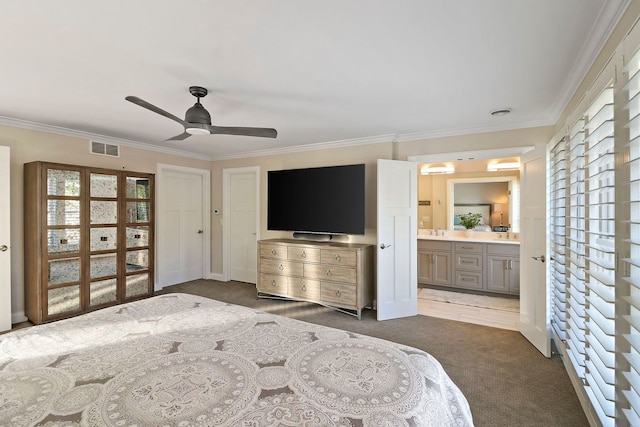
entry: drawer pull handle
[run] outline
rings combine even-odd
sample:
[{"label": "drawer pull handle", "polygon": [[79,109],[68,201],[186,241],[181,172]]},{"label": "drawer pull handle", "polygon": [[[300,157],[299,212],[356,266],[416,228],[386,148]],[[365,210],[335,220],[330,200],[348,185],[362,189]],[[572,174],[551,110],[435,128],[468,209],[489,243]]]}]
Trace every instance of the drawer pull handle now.
[{"label": "drawer pull handle", "polygon": [[301,258],[306,258],[306,253],[303,251],[301,254]]},{"label": "drawer pull handle", "polygon": [[281,263],[278,267],[279,270],[282,271],[284,270],[284,268],[282,264]]},{"label": "drawer pull handle", "polygon": [[302,291],[306,291],[306,284],[302,284],[301,289]]},{"label": "drawer pull handle", "polygon": [[469,282],[467,281],[472,281],[472,279],[467,278],[463,278],[460,280],[464,281]]},{"label": "drawer pull handle", "polygon": [[473,249],[473,247],[463,246],[462,245],[462,249]]},{"label": "drawer pull handle", "polygon": [[274,286],[274,288],[277,284],[275,280],[272,280],[272,286]]},{"label": "drawer pull handle", "polygon": [[336,254],[335,256],[335,260],[339,262],[340,260],[341,262],[341,258],[339,254]]},{"label": "drawer pull handle", "polygon": [[460,261],[461,264],[471,264],[474,262],[470,261]]},{"label": "drawer pull handle", "polygon": [[272,255],[276,255],[276,253],[277,253],[275,249],[271,249],[271,253]]},{"label": "drawer pull handle", "polygon": [[342,296],[341,295],[341,294],[340,290],[336,290],[335,296],[336,295],[338,297]]},{"label": "drawer pull handle", "polygon": [[331,275],[331,270],[327,270],[326,273],[326,275],[330,277],[332,274]]}]

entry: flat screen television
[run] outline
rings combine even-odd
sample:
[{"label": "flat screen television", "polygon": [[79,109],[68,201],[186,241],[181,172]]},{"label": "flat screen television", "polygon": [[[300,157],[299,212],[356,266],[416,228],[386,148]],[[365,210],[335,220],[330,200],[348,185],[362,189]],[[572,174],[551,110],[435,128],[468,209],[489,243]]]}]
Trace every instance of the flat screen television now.
[{"label": "flat screen television", "polygon": [[330,235],[337,234],[365,234],[365,164],[268,171],[268,201],[267,230],[291,231],[301,233],[309,233]]}]

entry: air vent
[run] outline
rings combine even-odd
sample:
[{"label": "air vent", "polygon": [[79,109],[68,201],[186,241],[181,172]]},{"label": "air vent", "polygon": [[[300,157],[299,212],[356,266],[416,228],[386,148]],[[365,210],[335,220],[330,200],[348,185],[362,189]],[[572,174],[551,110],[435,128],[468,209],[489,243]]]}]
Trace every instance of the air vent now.
[{"label": "air vent", "polygon": [[104,155],[109,156],[115,157],[119,157],[119,147],[118,145],[102,143],[93,141],[90,142],[91,146],[90,149],[92,154]]}]

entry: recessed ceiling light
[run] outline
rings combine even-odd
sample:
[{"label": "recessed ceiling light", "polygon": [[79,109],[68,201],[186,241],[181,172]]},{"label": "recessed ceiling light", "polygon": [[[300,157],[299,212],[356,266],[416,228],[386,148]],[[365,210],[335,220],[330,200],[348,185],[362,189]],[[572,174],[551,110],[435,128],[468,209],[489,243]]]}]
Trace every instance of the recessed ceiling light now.
[{"label": "recessed ceiling light", "polygon": [[512,108],[499,108],[499,109],[492,110],[490,114],[493,116],[503,116],[509,114],[511,111],[512,113]]}]

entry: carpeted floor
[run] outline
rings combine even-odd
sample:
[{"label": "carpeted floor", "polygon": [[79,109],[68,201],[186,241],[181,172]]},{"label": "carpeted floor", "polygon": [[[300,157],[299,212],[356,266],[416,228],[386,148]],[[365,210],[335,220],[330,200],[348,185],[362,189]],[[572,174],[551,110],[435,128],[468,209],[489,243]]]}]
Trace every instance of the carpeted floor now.
[{"label": "carpeted floor", "polygon": [[474,417],[475,425],[479,427],[538,427],[542,426],[583,427],[588,424],[559,356],[548,359],[543,356],[518,332],[423,316],[416,316],[379,322],[375,318],[375,312],[371,310],[364,311],[362,320],[313,304],[298,302],[263,299],[256,299],[255,285],[237,282],[220,282],[208,280],[198,280],[164,288],[160,293],[181,292],[200,295],[227,302],[251,307],[273,313],[380,338],[412,346],[427,351],[440,361],[449,375],[467,397]]}]

